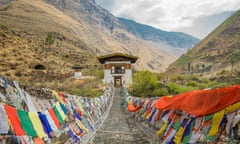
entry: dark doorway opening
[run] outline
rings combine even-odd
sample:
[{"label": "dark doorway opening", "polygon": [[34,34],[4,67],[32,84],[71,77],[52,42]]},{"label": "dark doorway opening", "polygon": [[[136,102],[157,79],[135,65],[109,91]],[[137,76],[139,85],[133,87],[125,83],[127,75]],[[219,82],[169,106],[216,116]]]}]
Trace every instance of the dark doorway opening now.
[{"label": "dark doorway opening", "polygon": [[115,76],[114,79],[114,86],[117,87],[121,87],[122,85],[122,77],[120,76]]}]

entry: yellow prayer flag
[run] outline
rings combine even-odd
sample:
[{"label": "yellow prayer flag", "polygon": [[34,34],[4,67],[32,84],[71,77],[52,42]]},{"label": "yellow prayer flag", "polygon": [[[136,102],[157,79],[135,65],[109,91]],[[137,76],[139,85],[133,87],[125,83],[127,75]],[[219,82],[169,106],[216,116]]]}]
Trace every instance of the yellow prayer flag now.
[{"label": "yellow prayer flag", "polygon": [[37,134],[40,138],[42,138],[46,136],[45,132],[44,131],[40,120],[37,114],[37,113],[32,112],[28,112],[29,118],[30,119]]}]

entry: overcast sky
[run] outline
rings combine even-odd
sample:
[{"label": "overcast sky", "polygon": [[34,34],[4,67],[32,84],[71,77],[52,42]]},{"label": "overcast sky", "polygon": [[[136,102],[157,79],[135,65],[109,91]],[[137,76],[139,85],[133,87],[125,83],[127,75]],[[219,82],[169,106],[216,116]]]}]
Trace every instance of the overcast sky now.
[{"label": "overcast sky", "polygon": [[199,38],[203,38],[208,34],[234,11],[240,9],[240,0],[96,0],[97,3],[106,9],[107,9],[114,15],[118,17],[122,17],[134,20],[134,21],[152,26],[163,30],[172,31],[181,31],[192,35]]}]

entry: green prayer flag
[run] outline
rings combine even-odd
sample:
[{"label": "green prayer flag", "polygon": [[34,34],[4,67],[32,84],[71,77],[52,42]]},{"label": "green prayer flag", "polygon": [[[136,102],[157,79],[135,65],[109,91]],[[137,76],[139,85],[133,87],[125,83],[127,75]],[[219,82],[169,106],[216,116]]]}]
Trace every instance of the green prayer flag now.
[{"label": "green prayer flag", "polygon": [[17,111],[21,124],[22,127],[29,137],[30,136],[36,137],[37,135],[37,134],[30,119],[28,115],[28,112],[20,110],[17,110]]},{"label": "green prayer flag", "polygon": [[181,126],[181,119],[179,119],[175,124],[174,122],[173,127],[177,132],[178,130]]},{"label": "green prayer flag", "polygon": [[207,121],[212,119],[213,115],[214,114],[209,114],[211,115],[208,115],[204,117],[204,121]]},{"label": "green prayer flag", "polygon": [[58,110],[57,109],[56,104],[53,108],[54,113],[55,113],[57,118],[62,126],[63,123],[64,125],[64,121],[61,116]]},{"label": "green prayer flag", "polygon": [[194,127],[195,123],[195,119],[191,122],[190,127],[189,133],[190,131],[189,135],[188,135],[184,137],[182,142],[183,144],[187,144],[191,138],[192,136],[192,131]]}]

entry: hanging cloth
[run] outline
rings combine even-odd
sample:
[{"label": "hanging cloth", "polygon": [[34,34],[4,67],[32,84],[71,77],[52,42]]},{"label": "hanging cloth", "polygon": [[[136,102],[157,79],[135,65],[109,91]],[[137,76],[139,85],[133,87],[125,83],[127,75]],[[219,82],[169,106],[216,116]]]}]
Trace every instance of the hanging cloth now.
[{"label": "hanging cloth", "polygon": [[69,128],[68,133],[71,138],[76,142],[74,143],[79,143],[80,139],[74,134],[70,127]]},{"label": "hanging cloth", "polygon": [[182,142],[183,144],[187,144],[190,140],[192,136],[193,129],[195,124],[195,118],[191,118],[191,120],[186,127],[183,135],[183,138]]},{"label": "hanging cloth", "polygon": [[226,112],[226,114],[231,113],[239,109],[240,109],[240,102],[238,102],[225,108],[226,110],[225,114]]},{"label": "hanging cloth", "polygon": [[2,104],[0,102],[0,134],[7,134],[8,132],[8,122],[6,112]]},{"label": "hanging cloth", "polygon": [[52,94],[54,95],[58,102],[62,103],[62,100],[56,91],[52,90]]},{"label": "hanging cloth", "polygon": [[12,128],[13,128],[14,132],[17,136],[21,136],[26,134],[25,133],[21,126],[21,125],[20,121],[18,117],[17,110],[14,108],[10,106],[6,105],[4,105],[4,108],[6,112],[11,123]]},{"label": "hanging cloth", "polygon": [[227,87],[208,90],[197,90],[185,93],[179,94],[175,96],[169,97],[162,97],[156,102],[155,106],[157,109],[164,110],[168,110],[172,109],[176,110],[176,109],[184,111],[194,116],[202,116],[214,113],[220,111],[225,108],[240,101],[240,85],[235,85],[237,86],[231,86]]},{"label": "hanging cloth", "polygon": [[61,108],[63,111],[66,116],[67,114],[67,110],[65,106],[63,105],[65,104],[60,103]]},{"label": "hanging cloth", "polygon": [[37,137],[38,138],[34,138],[34,144],[45,144],[43,140],[41,138]]},{"label": "hanging cloth", "polygon": [[173,140],[175,144],[180,144],[182,140],[182,137],[184,133],[186,126],[189,120],[188,118],[185,118],[182,123],[181,126],[178,131],[177,130],[175,137],[174,135],[174,140]]},{"label": "hanging cloth", "polygon": [[49,113],[57,128],[60,128],[60,124],[58,119],[53,109],[52,108],[48,110]]},{"label": "hanging cloth", "polygon": [[20,139],[20,144],[34,144],[34,143],[31,137],[26,135],[24,136],[17,137]]},{"label": "hanging cloth", "polygon": [[47,110],[42,113],[46,116],[47,120],[48,121],[50,126],[53,131],[56,131],[58,129],[55,123],[50,114],[48,110]]},{"label": "hanging cloth", "polygon": [[28,114],[30,119],[33,124],[34,128],[37,133],[38,137],[42,138],[46,136],[45,132],[44,132],[42,124],[39,118],[37,113],[33,112],[29,112]]},{"label": "hanging cloth", "polygon": [[28,136],[30,136],[34,137],[38,136],[36,130],[35,130],[31,121],[29,117],[28,112],[20,110],[17,110],[18,116],[20,120],[23,130],[24,129]]},{"label": "hanging cloth", "polygon": [[33,103],[31,98],[28,93],[24,92],[23,94],[24,96],[24,100],[27,106],[29,111],[32,112],[37,112],[37,109]]},{"label": "hanging cloth", "polygon": [[68,103],[67,102],[66,98],[65,98],[63,93],[62,92],[58,92],[58,94],[64,103]]},{"label": "hanging cloth", "polygon": [[64,121],[60,114],[60,113],[57,108],[56,105],[53,107],[53,110],[61,126],[62,125],[64,124]]},{"label": "hanging cloth", "polygon": [[88,129],[84,126],[80,120],[76,119],[75,120],[77,125],[86,133],[88,132]]},{"label": "hanging cloth", "polygon": [[207,137],[208,140],[213,141],[217,138],[217,134],[218,134],[219,127],[224,116],[225,110],[225,109],[222,110],[214,114],[212,120],[212,125]]},{"label": "hanging cloth", "polygon": [[162,136],[164,133],[168,125],[168,122],[165,122],[162,126],[157,132],[156,135],[158,136]]},{"label": "hanging cloth", "polygon": [[8,87],[8,80],[4,77],[0,77],[0,86],[5,88],[6,90]]},{"label": "hanging cloth", "polygon": [[50,138],[50,133],[53,131],[50,125],[50,124],[47,119],[47,116],[40,112],[38,112],[38,115],[40,119],[45,132],[47,133]]},{"label": "hanging cloth", "polygon": [[67,120],[67,117],[61,107],[60,103],[58,102],[57,101],[56,108],[58,111],[63,121]]}]

